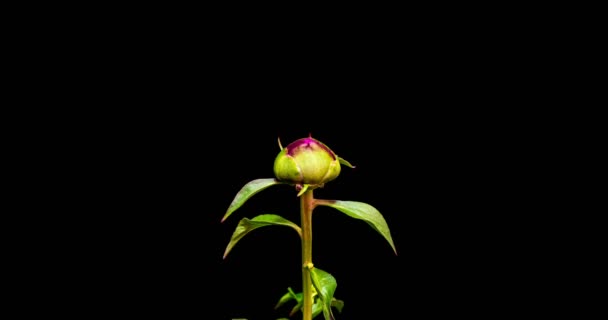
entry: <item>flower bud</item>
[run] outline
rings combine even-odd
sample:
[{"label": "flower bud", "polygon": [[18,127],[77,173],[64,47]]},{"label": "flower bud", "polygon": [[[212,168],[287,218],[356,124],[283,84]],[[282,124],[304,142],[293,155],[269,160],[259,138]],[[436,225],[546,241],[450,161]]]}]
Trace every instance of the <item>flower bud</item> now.
[{"label": "flower bud", "polygon": [[283,149],[277,156],[274,163],[274,171],[276,178],[280,181],[300,185],[321,186],[325,183],[335,179],[340,173],[341,169],[340,162],[341,159],[330,149],[326,145],[315,139],[309,137],[296,140]]}]

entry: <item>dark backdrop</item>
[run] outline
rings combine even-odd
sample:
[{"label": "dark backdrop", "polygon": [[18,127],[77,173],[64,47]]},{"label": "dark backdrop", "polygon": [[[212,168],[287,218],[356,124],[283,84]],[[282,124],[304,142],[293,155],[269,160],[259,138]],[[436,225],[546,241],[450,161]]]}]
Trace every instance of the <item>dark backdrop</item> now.
[{"label": "dark backdrop", "polygon": [[[64,143],[70,157],[55,158],[75,177],[67,180],[70,192],[62,195],[76,214],[65,221],[71,235],[65,237],[66,256],[77,261],[65,270],[75,282],[71,296],[87,315],[96,314],[182,318],[267,320],[286,315],[289,306],[274,312],[273,306],[288,287],[300,291],[300,245],[296,236],[287,228],[262,228],[245,237],[224,261],[221,257],[240,218],[271,212],[298,222],[298,199],[291,187],[275,186],[255,196],[223,223],[219,222],[233,198],[244,184],[254,179],[272,177],[279,136],[284,145],[311,134],[356,166],[314,193],[319,198],[363,201],[377,207],[388,223],[399,255],[395,255],[383,238],[364,223],[327,208],[316,209],[313,222],[313,260],[316,266],[333,274],[338,282],[336,297],[346,302],[341,319],[362,319],[363,314],[375,313],[374,319],[429,317],[518,315],[535,301],[541,282],[525,280],[542,278],[542,272],[534,262],[546,252],[541,242],[532,241],[541,205],[528,200],[540,199],[547,168],[536,156],[552,138],[538,124],[550,122],[550,114],[529,107],[539,102],[524,95],[533,88],[541,90],[533,75],[524,72],[522,61],[530,57],[510,52],[494,31],[485,35],[481,26],[455,32],[450,24],[434,29],[429,25],[386,26],[370,33],[365,26],[334,36],[318,29],[319,38],[311,36],[306,28],[281,35],[276,26],[249,34],[247,26],[221,35],[197,18],[182,21],[175,32],[163,33],[164,27],[128,37],[122,31],[90,59],[86,54],[75,75],[68,102],[79,107],[58,115],[67,125],[55,125],[61,139],[49,139],[52,145]],[[60,181],[66,181],[64,174],[52,168]],[[81,74],[96,81],[81,81]]]},{"label": "dark backdrop", "polygon": [[379,318],[421,313],[430,315],[515,313],[523,302],[520,297],[506,293],[518,286],[519,276],[528,266],[518,250],[527,227],[522,227],[523,216],[518,207],[524,194],[513,186],[518,179],[517,161],[502,123],[493,117],[479,118],[464,110],[439,111],[432,108],[399,107],[384,111],[373,105],[355,105],[352,97],[342,105],[308,106],[304,103],[284,104],[272,112],[261,107],[225,107],[222,117],[210,107],[189,111],[161,110],[156,113],[144,112],[128,115],[127,125],[100,140],[112,143],[95,161],[102,162],[95,175],[101,186],[93,197],[96,208],[92,224],[82,230],[83,236],[94,239],[85,251],[92,257],[84,263],[97,271],[82,284],[104,292],[99,311],[112,313],[125,305],[130,314],[194,315],[216,319],[274,319],[286,315],[290,307],[273,310],[275,304],[288,287],[301,291],[300,244],[296,234],[286,228],[271,227],[257,230],[242,239],[225,260],[221,257],[240,218],[266,213],[279,214],[299,224],[299,203],[294,190],[287,186],[275,186],[257,194],[223,223],[219,223],[234,196],[244,184],[254,179],[273,177],[273,160],[280,150],[276,139],[280,137],[283,145],[310,134],[327,145],[357,168],[343,168],[339,177],[314,193],[317,198],[364,201],[374,206],[385,216],[398,252],[397,257],[383,238],[363,222],[323,206],[315,210],[313,222],[313,260],[316,266],[333,274],[339,283],[334,296],[346,302],[341,319],[357,319],[362,314],[372,312]]}]

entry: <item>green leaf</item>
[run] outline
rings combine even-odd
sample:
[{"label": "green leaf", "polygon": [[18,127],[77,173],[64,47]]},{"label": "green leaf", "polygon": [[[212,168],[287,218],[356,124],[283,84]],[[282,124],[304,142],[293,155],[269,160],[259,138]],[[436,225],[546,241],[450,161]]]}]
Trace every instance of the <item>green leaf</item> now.
[{"label": "green leaf", "polygon": [[333,298],[331,302],[331,306],[335,308],[341,313],[344,306],[344,301]]},{"label": "green leaf", "polygon": [[254,217],[253,219],[243,218],[239,223],[234,232],[228,245],[226,249],[223,257],[225,258],[239,240],[241,240],[245,235],[254,230],[261,227],[269,226],[274,225],[283,226],[287,226],[292,228],[297,231],[300,236],[301,234],[301,230],[299,226],[288,220],[278,215],[270,214],[264,214]]},{"label": "green leaf", "polygon": [[300,311],[303,305],[303,301],[299,301],[291,310],[289,314],[290,317],[297,313],[299,311]]},{"label": "green leaf", "polygon": [[312,317],[313,319],[317,316],[322,313],[324,308],[323,301],[319,298],[314,302],[312,310]]},{"label": "green leaf", "polygon": [[332,207],[344,213],[353,218],[363,220],[379,233],[387,240],[394,251],[396,255],[397,252],[391,236],[389,228],[384,218],[377,209],[370,205],[362,202],[333,200],[318,200],[316,204]]},{"label": "green leaf", "polygon": [[258,179],[251,181],[244,185],[241,189],[236,195],[230,205],[221,222],[225,221],[233,212],[239,208],[250,198],[254,195],[263,190],[274,185],[281,184],[283,183],[273,178],[268,178],[264,179]]},{"label": "green leaf", "polygon": [[287,302],[292,300],[296,300],[296,304],[292,309],[290,313],[290,317],[291,316],[301,309],[301,308],[303,304],[303,297],[302,293],[295,294],[291,288],[292,287],[288,287],[288,292],[281,297],[279,301],[275,307],[275,311],[277,309]]},{"label": "green leaf", "polygon": [[[294,300],[296,301],[296,305],[291,309],[290,316],[293,316],[296,312],[301,311],[301,307],[303,306],[303,293],[301,292],[296,294],[289,286],[288,292],[281,297],[279,301],[275,307],[275,310],[282,306],[287,302]],[[314,302],[312,309],[312,317],[313,319],[320,314],[323,310],[323,300],[319,298],[316,290],[313,285],[312,289]],[[344,303],[342,300],[338,300],[333,298],[331,302],[331,306],[336,308],[341,313]]]},{"label": "green leaf", "polygon": [[292,293],[291,288],[289,288],[289,292],[288,292],[281,297],[275,306],[275,309],[277,309],[283,305],[287,302],[296,298],[294,296]]},{"label": "green leaf", "polygon": [[333,314],[331,308],[334,293],[337,287],[337,283],[334,277],[330,274],[324,271],[314,267],[311,271],[311,277],[313,285],[316,289],[322,302],[323,309],[323,313],[326,320],[334,320]]}]

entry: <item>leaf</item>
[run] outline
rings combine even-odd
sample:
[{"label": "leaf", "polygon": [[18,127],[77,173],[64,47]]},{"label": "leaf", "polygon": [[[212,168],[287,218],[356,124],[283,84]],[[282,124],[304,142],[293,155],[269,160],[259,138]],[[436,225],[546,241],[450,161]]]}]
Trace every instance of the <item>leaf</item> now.
[{"label": "leaf", "polygon": [[[301,307],[303,306],[303,292],[295,294],[291,288],[292,287],[288,287],[288,292],[281,297],[279,301],[275,307],[275,310],[282,306],[287,302],[294,300],[296,301],[296,305],[291,309],[290,316],[293,316],[297,311],[301,311]],[[312,289],[313,299],[315,300],[312,309],[312,317],[313,319],[320,314],[323,310],[323,301],[319,297],[316,290],[313,285]],[[344,302],[340,300],[334,298],[331,302],[331,306],[336,308],[340,313],[343,307]]]},{"label": "leaf", "polygon": [[334,277],[330,274],[324,271],[314,267],[311,271],[311,276],[312,282],[318,293],[323,304],[323,313],[326,320],[334,320],[333,314],[331,310],[332,299],[337,286],[337,283]]},{"label": "leaf", "polygon": [[313,319],[320,314],[323,310],[324,309],[323,302],[320,298],[317,298],[313,305],[312,312],[312,317]]},{"label": "leaf", "polygon": [[394,251],[396,255],[397,252],[391,236],[389,228],[384,218],[377,209],[370,205],[362,202],[333,200],[318,200],[316,204],[332,207],[344,213],[353,218],[363,220],[379,233],[387,240]]},{"label": "leaf", "polygon": [[278,215],[270,214],[264,214],[254,217],[253,219],[243,218],[239,223],[235,230],[227,247],[224,254],[223,258],[225,258],[239,240],[241,240],[245,235],[254,230],[261,227],[269,226],[274,225],[283,226],[287,226],[292,228],[297,231],[300,236],[301,234],[301,230],[299,226],[288,220]]},{"label": "leaf", "polygon": [[281,297],[275,306],[275,310],[277,309],[283,305],[287,302],[291,300],[295,299],[293,292],[290,287],[289,289],[288,287],[289,292],[288,292]]},{"label": "leaf", "polygon": [[335,308],[341,313],[344,306],[344,301],[333,298],[331,302],[331,306]]},{"label": "leaf", "polygon": [[254,195],[263,190],[274,185],[281,184],[283,183],[273,178],[267,178],[265,179],[259,179],[253,180],[244,185],[241,189],[236,195],[229,207],[227,211],[221,221],[224,222],[233,212],[239,208],[249,199]]},{"label": "leaf", "polygon": [[275,310],[277,309],[287,302],[292,300],[296,300],[296,304],[292,309],[289,315],[291,316],[297,312],[298,311],[299,311],[303,304],[303,300],[302,293],[295,294],[291,288],[292,287],[288,287],[288,292],[281,297],[279,301],[275,306]]},{"label": "leaf", "polygon": [[303,301],[299,301],[296,306],[294,306],[291,310],[289,314],[290,317],[297,313],[299,311],[300,311],[303,305]]}]

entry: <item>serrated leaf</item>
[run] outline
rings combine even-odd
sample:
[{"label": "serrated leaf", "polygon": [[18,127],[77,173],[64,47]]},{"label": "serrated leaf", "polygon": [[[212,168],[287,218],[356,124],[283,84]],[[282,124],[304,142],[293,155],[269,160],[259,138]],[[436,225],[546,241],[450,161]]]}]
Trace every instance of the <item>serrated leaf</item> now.
[{"label": "serrated leaf", "polygon": [[262,227],[275,225],[280,226],[285,226],[290,227],[297,231],[300,236],[301,230],[299,226],[288,220],[278,215],[270,214],[264,214],[254,217],[253,219],[243,218],[239,223],[234,232],[228,245],[226,249],[223,257],[225,258],[235,245],[239,241],[246,235],[250,232],[258,228]]},{"label": "serrated leaf", "polygon": [[283,183],[273,178],[267,178],[265,179],[259,179],[253,180],[244,185],[241,189],[236,195],[230,205],[221,222],[225,221],[231,214],[239,208],[249,199],[254,195],[263,190],[269,187],[274,185],[283,184]]},{"label": "serrated leaf", "polygon": [[330,274],[322,270],[314,267],[311,271],[311,276],[312,282],[317,291],[322,302],[322,309],[325,319],[326,320],[334,320],[333,314],[331,308],[333,296],[337,286],[337,283],[334,277]]},{"label": "serrated leaf", "polygon": [[378,210],[372,206],[366,203],[354,201],[328,200],[319,200],[317,205],[325,205],[336,209],[344,213],[353,218],[363,220],[379,233],[387,240],[394,251],[396,255],[397,252],[391,236],[389,228],[384,218]]}]

